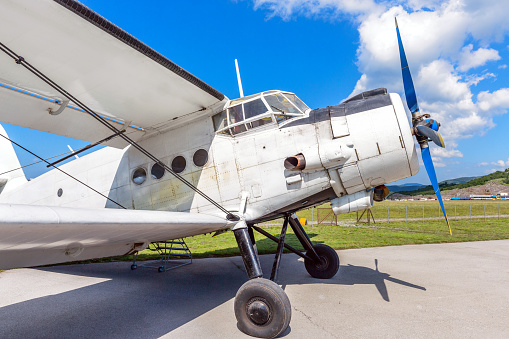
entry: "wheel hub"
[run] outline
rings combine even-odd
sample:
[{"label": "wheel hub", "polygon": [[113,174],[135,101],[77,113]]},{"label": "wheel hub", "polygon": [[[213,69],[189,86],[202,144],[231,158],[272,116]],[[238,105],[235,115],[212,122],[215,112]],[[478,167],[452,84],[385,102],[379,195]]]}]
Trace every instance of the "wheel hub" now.
[{"label": "wheel hub", "polygon": [[261,298],[252,298],[247,304],[246,311],[248,316],[251,321],[258,325],[263,325],[270,321],[271,317],[271,312],[270,308],[265,299]]},{"label": "wheel hub", "polygon": [[329,264],[329,263],[328,259],[324,256],[320,256],[320,262],[316,264],[316,268],[319,270],[326,270],[328,268]]}]

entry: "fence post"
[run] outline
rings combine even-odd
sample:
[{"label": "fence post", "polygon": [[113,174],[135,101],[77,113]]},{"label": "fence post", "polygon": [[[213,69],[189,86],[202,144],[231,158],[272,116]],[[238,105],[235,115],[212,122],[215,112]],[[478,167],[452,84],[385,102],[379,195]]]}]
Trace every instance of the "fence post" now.
[{"label": "fence post", "polygon": [[423,214],[423,220],[422,218],[424,224],[424,205],[422,206]]},{"label": "fence post", "polygon": [[388,223],[390,223],[390,208],[388,205]]}]

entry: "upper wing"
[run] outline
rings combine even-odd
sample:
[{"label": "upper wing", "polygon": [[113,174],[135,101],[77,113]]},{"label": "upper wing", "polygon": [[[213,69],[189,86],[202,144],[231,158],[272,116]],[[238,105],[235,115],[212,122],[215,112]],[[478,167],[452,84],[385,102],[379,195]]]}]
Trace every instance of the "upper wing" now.
[{"label": "upper wing", "polygon": [[[167,128],[170,121],[186,115],[200,116],[208,108],[219,106],[228,99],[222,94],[127,33],[74,0],[3,0],[0,5],[0,42],[40,71],[97,113],[122,123],[128,123],[146,130]],[[93,142],[100,140],[112,133],[79,110],[67,109],[55,116],[48,114],[48,108],[58,109],[58,105],[47,101],[64,101],[64,97],[4,53],[0,53],[0,82],[9,87],[0,87],[0,121]],[[143,134],[139,129],[129,129],[130,137],[136,140]],[[19,89],[39,96],[16,91],[11,88]]]},{"label": "upper wing", "polygon": [[0,269],[35,266],[118,255],[132,254],[134,251],[144,249],[150,242],[168,240],[216,231],[228,227],[229,223],[226,219],[212,215],[178,212],[108,209],[88,209],[57,207],[0,204]]}]

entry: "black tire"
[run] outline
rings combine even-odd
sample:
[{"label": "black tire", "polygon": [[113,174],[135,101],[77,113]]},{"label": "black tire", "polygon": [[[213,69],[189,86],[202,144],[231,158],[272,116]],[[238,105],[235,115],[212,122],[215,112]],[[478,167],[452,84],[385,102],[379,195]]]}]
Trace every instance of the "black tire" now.
[{"label": "black tire", "polygon": [[[320,279],[329,279],[335,276],[339,269],[340,263],[339,258],[336,251],[329,246],[322,244],[318,244],[313,246],[313,247],[319,256],[321,258],[322,262],[318,264],[311,260],[305,259],[305,267],[307,271],[312,277]],[[307,257],[312,257],[312,253],[310,249],[306,253]]]},{"label": "black tire", "polygon": [[275,338],[286,330],[289,325],[291,318],[291,307],[290,302],[285,292],[275,283],[267,279],[257,278],[248,281],[240,287],[235,297],[234,308],[235,314],[240,330],[251,336],[262,338]]}]

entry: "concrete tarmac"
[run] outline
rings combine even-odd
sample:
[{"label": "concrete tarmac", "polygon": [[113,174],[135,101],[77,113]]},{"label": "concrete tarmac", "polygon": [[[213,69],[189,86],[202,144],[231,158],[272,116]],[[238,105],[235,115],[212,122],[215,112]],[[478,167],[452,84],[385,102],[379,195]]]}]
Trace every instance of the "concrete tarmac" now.
[{"label": "concrete tarmac", "polygon": [[[509,338],[509,240],[496,241],[358,249],[338,251],[341,262],[340,272],[332,279],[323,281],[309,277],[298,255],[288,254],[283,256],[278,283],[283,286],[292,304],[292,316],[290,327],[281,337],[290,338]],[[193,264],[163,274],[151,269],[130,270],[130,263],[117,263],[59,266],[34,269],[16,269],[0,273],[0,338],[222,338],[248,338],[237,329],[233,308],[233,301],[237,290],[247,279],[241,257],[194,260]],[[270,275],[273,256],[261,256],[261,263],[266,276]]]}]

